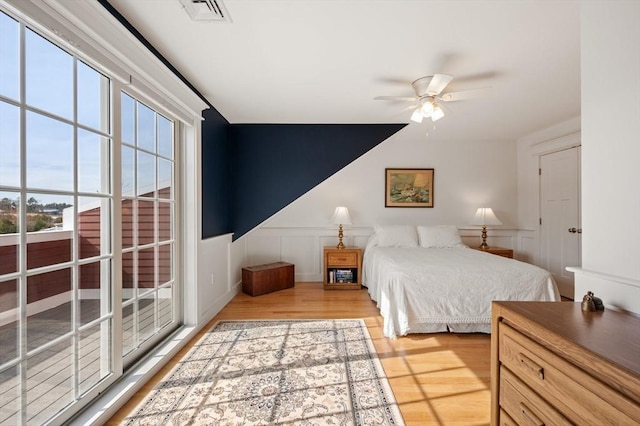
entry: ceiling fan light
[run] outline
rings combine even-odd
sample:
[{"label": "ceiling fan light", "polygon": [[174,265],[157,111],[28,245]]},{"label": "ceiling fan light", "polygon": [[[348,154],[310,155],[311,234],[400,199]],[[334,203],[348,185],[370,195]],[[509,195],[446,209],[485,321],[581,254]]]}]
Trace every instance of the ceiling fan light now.
[{"label": "ceiling fan light", "polygon": [[434,122],[440,119],[445,116],[443,109],[438,105],[436,105],[431,116],[432,121]]},{"label": "ceiling fan light", "polygon": [[429,117],[433,114],[434,110],[434,106],[431,101],[427,101],[422,104],[421,110],[423,117]]},{"label": "ceiling fan light", "polygon": [[421,108],[416,108],[413,112],[410,119],[415,122],[420,123],[422,123],[423,117],[421,110]]}]

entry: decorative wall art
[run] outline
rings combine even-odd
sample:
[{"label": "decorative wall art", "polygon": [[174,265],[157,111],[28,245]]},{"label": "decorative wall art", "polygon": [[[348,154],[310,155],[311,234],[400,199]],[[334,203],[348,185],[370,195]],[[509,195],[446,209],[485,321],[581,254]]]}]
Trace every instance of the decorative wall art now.
[{"label": "decorative wall art", "polygon": [[394,168],[385,168],[385,207],[434,207],[434,169],[416,169]]}]

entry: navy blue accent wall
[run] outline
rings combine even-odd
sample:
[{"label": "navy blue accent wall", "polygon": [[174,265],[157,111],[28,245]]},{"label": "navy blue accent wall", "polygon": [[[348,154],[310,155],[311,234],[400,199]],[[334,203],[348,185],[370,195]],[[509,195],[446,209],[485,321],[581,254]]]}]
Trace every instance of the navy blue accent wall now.
[{"label": "navy blue accent wall", "polygon": [[203,112],[201,157],[202,181],[202,238],[205,238],[232,232],[230,217],[230,178],[229,123],[217,110],[211,108]]},{"label": "navy blue accent wall", "polygon": [[231,225],[235,240],[332,175],[407,125],[405,124],[238,124],[230,126],[231,200]]}]

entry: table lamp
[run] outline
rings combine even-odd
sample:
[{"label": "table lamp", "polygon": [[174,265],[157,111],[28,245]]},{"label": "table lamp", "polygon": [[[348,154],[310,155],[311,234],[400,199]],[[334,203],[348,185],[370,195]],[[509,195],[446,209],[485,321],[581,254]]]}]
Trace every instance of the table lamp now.
[{"label": "table lamp", "polygon": [[502,225],[501,221],[495,215],[491,208],[478,208],[472,221],[473,225],[482,225],[482,243],[479,248],[485,250],[489,248],[486,242],[487,236],[487,225]]},{"label": "table lamp", "polygon": [[339,249],[344,249],[345,247],[343,243],[343,225],[351,225],[351,219],[347,207],[340,207],[336,207],[334,214],[331,221],[333,225],[334,224],[339,225],[339,230],[338,234],[339,242],[336,248]]}]

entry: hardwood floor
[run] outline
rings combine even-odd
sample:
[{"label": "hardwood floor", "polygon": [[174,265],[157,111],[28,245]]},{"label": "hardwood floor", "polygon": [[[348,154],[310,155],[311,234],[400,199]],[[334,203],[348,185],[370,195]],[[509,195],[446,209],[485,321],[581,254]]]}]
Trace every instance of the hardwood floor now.
[{"label": "hardwood floor", "polygon": [[[296,318],[305,319],[328,318],[364,318],[405,421],[407,425],[488,425],[490,420],[490,336],[478,334],[433,334],[411,335],[393,340],[382,336],[382,317],[365,289],[350,291],[324,291],[321,283],[296,283],[294,288],[254,297],[240,293],[228,304],[194,340],[198,339],[216,321],[224,319],[283,319]],[[107,425],[118,425],[135,406],[190,347],[191,342],[157,375],[109,421]]]}]

